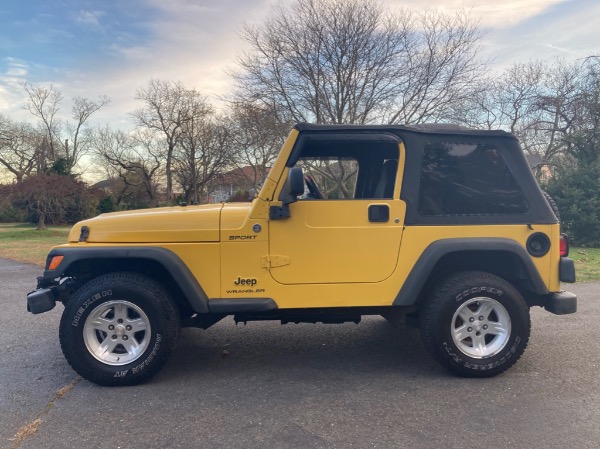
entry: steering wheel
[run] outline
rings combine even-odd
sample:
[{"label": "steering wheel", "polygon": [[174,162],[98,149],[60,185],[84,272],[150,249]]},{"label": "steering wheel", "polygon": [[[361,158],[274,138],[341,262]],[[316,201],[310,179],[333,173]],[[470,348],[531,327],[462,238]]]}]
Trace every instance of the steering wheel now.
[{"label": "steering wheel", "polygon": [[323,196],[319,188],[314,180],[310,175],[306,175],[304,179],[306,184],[309,191],[308,198],[315,199],[323,199]]}]

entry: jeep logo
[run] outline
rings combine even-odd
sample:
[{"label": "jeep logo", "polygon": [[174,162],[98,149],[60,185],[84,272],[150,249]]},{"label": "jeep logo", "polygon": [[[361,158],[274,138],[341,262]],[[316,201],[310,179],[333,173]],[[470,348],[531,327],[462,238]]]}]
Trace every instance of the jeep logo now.
[{"label": "jeep logo", "polygon": [[257,283],[257,279],[255,278],[249,278],[243,279],[245,278],[238,277],[234,282],[235,285],[240,285],[255,286]]}]

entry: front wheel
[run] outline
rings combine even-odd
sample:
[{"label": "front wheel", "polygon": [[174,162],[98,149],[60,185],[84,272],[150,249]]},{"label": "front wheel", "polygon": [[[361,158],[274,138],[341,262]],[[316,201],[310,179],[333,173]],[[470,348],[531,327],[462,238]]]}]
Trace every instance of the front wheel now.
[{"label": "front wheel", "polygon": [[110,386],[139,384],[154,375],[165,363],[176,345],[180,330],[179,315],[175,304],[168,293],[152,279],[137,273],[118,272],[104,275],[94,279],[82,286],[67,303],[60,322],[60,344],[66,359],[73,369],[84,378],[97,384]]},{"label": "front wheel", "polygon": [[420,326],[423,339],[426,346],[435,359],[452,372],[467,377],[490,377],[504,372],[517,362],[527,346],[531,327],[528,307],[519,292],[506,280],[486,272],[466,272],[451,276],[440,283],[423,305],[420,311]]}]

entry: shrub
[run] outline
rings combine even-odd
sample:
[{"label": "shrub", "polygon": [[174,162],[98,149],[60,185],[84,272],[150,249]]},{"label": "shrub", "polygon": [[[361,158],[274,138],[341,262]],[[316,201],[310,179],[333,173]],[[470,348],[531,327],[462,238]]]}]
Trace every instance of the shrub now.
[{"label": "shrub", "polygon": [[99,191],[90,188],[84,183],[68,176],[40,174],[40,175],[32,176],[19,183],[12,186],[12,206],[22,211],[27,221],[37,224],[40,229],[45,228],[47,224],[56,224],[73,223],[95,215],[100,197]]},{"label": "shrub", "polygon": [[561,230],[567,233],[573,242],[579,246],[600,246],[600,162],[596,162],[576,167],[562,168],[548,183],[546,187],[547,191],[554,199],[559,209],[561,216]]}]

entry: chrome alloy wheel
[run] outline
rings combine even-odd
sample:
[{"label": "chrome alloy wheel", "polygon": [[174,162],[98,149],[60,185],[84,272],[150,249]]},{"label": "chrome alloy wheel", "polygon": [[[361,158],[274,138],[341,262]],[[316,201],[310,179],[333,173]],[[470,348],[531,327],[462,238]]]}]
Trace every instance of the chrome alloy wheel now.
[{"label": "chrome alloy wheel", "polygon": [[140,357],[148,346],[151,335],[150,321],[140,307],[127,301],[110,301],[96,307],[86,319],[83,330],[83,336],[86,347],[92,356],[102,363],[115,366],[124,365],[132,362]]},{"label": "chrome alloy wheel", "polygon": [[451,324],[451,332],[454,343],[461,352],[470,357],[480,359],[491,357],[497,354],[507,345],[511,332],[511,322],[510,317],[505,307],[494,299],[486,297],[477,297],[469,300],[460,306],[454,314]]}]

